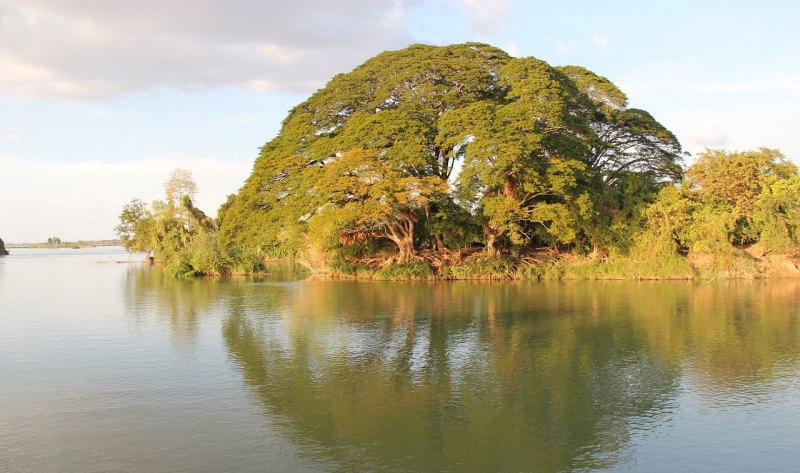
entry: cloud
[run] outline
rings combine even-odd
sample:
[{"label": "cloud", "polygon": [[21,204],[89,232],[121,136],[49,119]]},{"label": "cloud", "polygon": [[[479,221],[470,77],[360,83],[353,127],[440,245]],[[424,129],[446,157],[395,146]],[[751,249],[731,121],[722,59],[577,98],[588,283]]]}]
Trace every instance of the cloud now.
[{"label": "cloud", "polygon": [[404,47],[411,42],[405,12],[419,0],[300,0],[292,2],[263,2],[248,0],[184,0],[131,2],[123,0],[0,0],[0,95],[89,99],[107,98],[158,87],[175,87],[192,90],[228,86],[251,86],[281,91],[307,92],[321,86],[334,74],[354,67],[380,51]]},{"label": "cloud", "polygon": [[471,26],[474,31],[491,36],[498,35],[502,33],[507,27],[510,22],[511,16],[511,0],[496,0],[492,1],[480,0],[460,0],[462,7],[466,12]]},{"label": "cloud", "polygon": [[0,234],[6,241],[17,242],[42,241],[52,235],[67,240],[113,238],[121,206],[136,197],[148,202],[163,198],[163,182],[174,168],[189,169],[198,185],[197,207],[213,216],[228,194],[237,192],[251,171],[253,161],[224,162],[214,157],[168,156],[155,157],[118,163],[106,163],[95,161],[66,164],[32,162],[14,157],[0,157],[0,200],[5,203],[0,228]]},{"label": "cloud", "polygon": [[711,148],[725,146],[730,142],[729,136],[724,132],[717,130],[694,130],[687,135],[691,145],[702,147],[707,147]]},{"label": "cloud", "polygon": [[574,50],[574,43],[570,42],[557,42],[556,47],[559,53],[559,55],[564,56],[568,55],[570,53]]},{"label": "cloud", "polygon": [[23,130],[18,127],[0,127],[0,132],[3,136],[3,139],[7,141],[20,141],[23,136]]},{"label": "cloud", "polygon": [[608,38],[604,35],[598,33],[594,33],[591,38],[592,42],[597,50],[602,53],[608,53],[609,49],[609,43]]},{"label": "cloud", "polygon": [[631,68],[619,82],[625,92],[650,97],[659,97],[666,93],[676,97],[690,94],[719,97],[732,96],[734,102],[740,102],[746,96],[763,98],[780,97],[784,101],[800,99],[800,74],[787,71],[765,71],[760,68],[739,70],[735,73],[699,62],[688,60],[679,62],[667,61],[644,62]]}]

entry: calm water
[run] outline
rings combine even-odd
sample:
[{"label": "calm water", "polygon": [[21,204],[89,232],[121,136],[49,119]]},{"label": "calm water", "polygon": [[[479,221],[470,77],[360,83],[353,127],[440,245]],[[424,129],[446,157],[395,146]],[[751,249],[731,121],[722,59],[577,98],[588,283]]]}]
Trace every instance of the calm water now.
[{"label": "calm water", "polygon": [[17,250],[0,261],[0,472],[494,471],[797,471],[800,466],[800,281],[713,283],[422,284],[302,281],[286,270],[265,279],[173,281],[157,269],[122,261],[130,257],[120,250]]}]

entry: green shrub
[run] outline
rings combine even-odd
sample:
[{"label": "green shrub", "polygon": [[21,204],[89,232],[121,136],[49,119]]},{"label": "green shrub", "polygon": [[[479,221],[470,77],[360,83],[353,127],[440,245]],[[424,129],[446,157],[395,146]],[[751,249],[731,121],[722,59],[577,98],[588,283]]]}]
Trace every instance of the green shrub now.
[{"label": "green shrub", "polygon": [[251,274],[260,272],[264,270],[264,264],[265,252],[259,248],[240,245],[227,251],[227,259],[229,266],[229,272],[241,274]]},{"label": "green shrub", "polygon": [[187,250],[189,257],[189,264],[194,272],[205,275],[221,275],[229,272],[230,264],[225,254],[220,251],[218,242],[217,233],[205,232],[201,232],[193,237],[188,245]]},{"label": "green shrub", "polygon": [[682,279],[695,277],[695,273],[688,260],[677,252],[676,243],[669,235],[663,234],[659,235],[648,232],[642,232],[637,237],[628,257],[621,260],[623,272],[629,277],[640,279],[663,278],[677,278]]},{"label": "green shrub", "polygon": [[192,267],[190,262],[191,258],[188,252],[184,251],[170,253],[164,257],[164,269],[166,273],[174,277],[181,278],[190,278],[195,276],[198,274]]}]

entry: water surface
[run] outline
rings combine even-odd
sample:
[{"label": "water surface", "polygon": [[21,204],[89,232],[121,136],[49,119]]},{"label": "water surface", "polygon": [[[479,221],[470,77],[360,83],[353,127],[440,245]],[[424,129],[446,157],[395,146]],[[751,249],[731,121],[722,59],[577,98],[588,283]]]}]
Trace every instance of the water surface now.
[{"label": "water surface", "polygon": [[800,281],[688,283],[392,283],[301,280],[289,270],[276,271],[268,278],[173,280],[157,268],[130,262],[121,249],[19,250],[0,260],[0,472],[427,471],[796,471],[800,450]]}]

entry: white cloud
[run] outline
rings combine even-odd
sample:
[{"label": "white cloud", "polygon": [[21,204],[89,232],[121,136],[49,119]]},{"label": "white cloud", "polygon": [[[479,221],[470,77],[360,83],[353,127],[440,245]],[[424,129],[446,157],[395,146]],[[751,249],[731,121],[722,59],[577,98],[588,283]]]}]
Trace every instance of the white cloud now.
[{"label": "white cloud", "polygon": [[118,163],[107,163],[94,161],[68,164],[34,163],[14,157],[0,157],[0,201],[4,202],[3,217],[0,221],[0,236],[7,242],[43,241],[53,235],[67,240],[112,238],[122,206],[134,198],[141,198],[145,203],[163,197],[162,183],[174,168],[183,168],[191,171],[199,189],[196,205],[213,217],[228,194],[237,192],[251,171],[253,161],[223,162],[213,157],[165,156]]},{"label": "white cloud", "polygon": [[247,0],[218,1],[214,0],[129,1],[121,0],[0,0],[0,95],[97,99],[118,96],[144,89],[166,86],[193,90],[214,87],[260,84],[273,90],[306,92],[322,85],[335,73],[354,67],[380,51],[405,47],[411,40],[405,20],[406,11],[419,0],[300,0],[292,2],[255,2]]},{"label": "white cloud", "polygon": [[476,32],[492,36],[500,34],[507,28],[511,18],[511,0],[495,0],[491,1],[481,0],[460,0],[462,7],[466,12],[472,28]]},{"label": "white cloud", "polygon": [[694,130],[688,134],[689,144],[698,147],[706,147],[713,148],[727,145],[730,141],[729,135],[719,130],[713,129],[705,129],[703,130]]},{"label": "white cloud", "polygon": [[598,33],[594,33],[591,38],[593,44],[598,51],[602,53],[608,53],[609,49],[609,43],[608,38],[604,35]]},{"label": "white cloud", "polygon": [[556,45],[559,55],[564,56],[568,55],[570,53],[574,50],[574,43],[570,42],[557,42]]},{"label": "white cloud", "polygon": [[0,132],[3,136],[4,140],[9,141],[21,141],[23,134],[23,130],[19,127],[0,127]]},{"label": "white cloud", "polygon": [[720,95],[755,94],[768,96],[773,95],[797,95],[800,91],[800,76],[784,76],[738,77],[727,79],[715,79],[711,78],[703,80],[682,77],[674,71],[664,72],[653,71],[645,74],[638,74],[626,80],[625,90],[637,93],[656,95],[663,93],[679,94],[684,93],[692,93],[708,95]]}]

